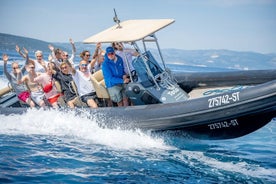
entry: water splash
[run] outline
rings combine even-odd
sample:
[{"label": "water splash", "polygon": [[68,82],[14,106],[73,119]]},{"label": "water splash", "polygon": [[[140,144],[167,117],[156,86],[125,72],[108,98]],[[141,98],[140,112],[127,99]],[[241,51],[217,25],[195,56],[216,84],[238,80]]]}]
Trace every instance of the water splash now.
[{"label": "water splash", "polygon": [[0,78],[0,84],[1,88],[7,86],[8,84],[8,80],[5,78],[6,77],[1,75]]},{"label": "water splash", "polygon": [[0,115],[1,120],[0,125],[0,133],[10,135],[47,135],[63,137],[69,137],[77,141],[89,141],[94,144],[100,144],[120,149],[153,148],[168,149],[169,146],[167,146],[162,138],[154,137],[147,133],[143,132],[139,130],[122,130],[118,128],[116,129],[109,129],[101,127],[96,123],[95,117],[88,117],[84,115],[76,115],[71,111],[60,111],[52,109],[51,110],[35,109],[29,109],[26,114],[20,115],[11,115],[7,116],[3,115]]}]

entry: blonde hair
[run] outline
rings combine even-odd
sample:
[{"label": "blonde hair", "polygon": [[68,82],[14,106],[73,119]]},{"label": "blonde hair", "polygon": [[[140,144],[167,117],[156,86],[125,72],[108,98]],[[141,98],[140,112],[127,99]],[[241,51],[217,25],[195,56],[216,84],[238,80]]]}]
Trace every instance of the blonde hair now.
[{"label": "blonde hair", "polygon": [[67,66],[72,67],[71,63],[67,60],[68,61],[64,61],[60,64],[60,68],[64,66],[65,65],[69,65]]}]

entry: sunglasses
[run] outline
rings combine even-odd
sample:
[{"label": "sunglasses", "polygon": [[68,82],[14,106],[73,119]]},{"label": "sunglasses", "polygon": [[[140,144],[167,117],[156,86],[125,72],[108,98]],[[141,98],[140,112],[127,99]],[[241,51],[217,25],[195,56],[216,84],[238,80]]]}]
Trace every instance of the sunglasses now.
[{"label": "sunglasses", "polygon": [[20,68],[18,67],[13,67],[14,70]]},{"label": "sunglasses", "polygon": [[87,64],[81,64],[82,67],[87,67]]},{"label": "sunglasses", "polygon": [[90,55],[86,55],[84,56],[90,57]]},{"label": "sunglasses", "polygon": [[67,69],[67,67],[61,67],[62,70]]},{"label": "sunglasses", "polygon": [[108,53],[108,56],[114,55],[114,52],[110,52],[112,53]]}]

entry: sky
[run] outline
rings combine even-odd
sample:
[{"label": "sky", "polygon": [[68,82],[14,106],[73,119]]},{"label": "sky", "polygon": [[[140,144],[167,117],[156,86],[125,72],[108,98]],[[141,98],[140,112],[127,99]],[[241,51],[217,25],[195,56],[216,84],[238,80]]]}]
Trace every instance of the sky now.
[{"label": "sky", "polygon": [[76,42],[81,41],[105,29],[114,25],[113,19],[114,15],[113,8],[115,8],[118,16],[121,21],[132,19],[157,19],[170,18],[175,19],[175,23],[156,33],[161,49],[170,48],[189,50],[214,49],[225,49],[239,51],[250,51],[262,53],[276,53],[276,0],[140,0],[138,1],[126,0],[26,0],[0,0],[0,33],[4,33],[33,38],[49,42],[69,42],[70,37]]}]

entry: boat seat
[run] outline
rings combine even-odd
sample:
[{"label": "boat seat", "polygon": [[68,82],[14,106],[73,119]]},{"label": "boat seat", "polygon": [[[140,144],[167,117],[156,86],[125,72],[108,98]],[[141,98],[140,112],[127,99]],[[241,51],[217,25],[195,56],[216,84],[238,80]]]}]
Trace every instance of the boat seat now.
[{"label": "boat seat", "polygon": [[77,87],[74,81],[72,81],[70,82],[72,87],[74,91],[77,95],[77,98],[74,104],[79,107],[87,107],[87,104],[81,101],[81,100],[78,93]]},{"label": "boat seat", "polygon": [[91,79],[95,89],[97,97],[100,98],[107,99],[111,98],[109,96],[109,94],[106,88],[104,79],[103,75],[102,70],[99,70],[95,72],[91,77]]},{"label": "boat seat", "polygon": [[12,88],[9,86],[6,87],[1,89],[0,90],[0,97],[1,97],[8,93],[12,91]]}]

